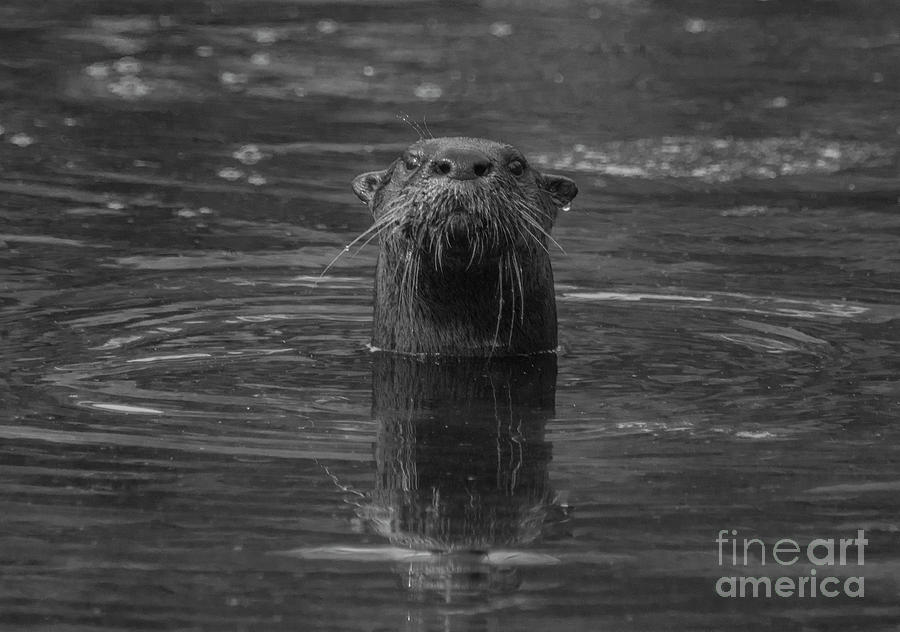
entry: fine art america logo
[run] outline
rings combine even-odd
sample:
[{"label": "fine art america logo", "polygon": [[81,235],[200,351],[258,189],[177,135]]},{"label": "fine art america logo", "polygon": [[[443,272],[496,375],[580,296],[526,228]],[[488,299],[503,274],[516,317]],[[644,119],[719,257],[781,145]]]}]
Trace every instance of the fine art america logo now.
[{"label": "fine art america logo", "polygon": [[863,530],[859,529],[855,538],[815,538],[804,547],[794,540],[786,538],[778,540],[771,545],[757,538],[737,538],[737,530],[720,530],[715,541],[718,547],[718,564],[748,571],[751,564],[756,568],[774,564],[775,568],[790,567],[799,562],[803,572],[777,577],[761,576],[751,576],[746,573],[720,577],[715,583],[715,592],[722,597],[786,597],[815,598],[820,596],[831,598],[843,595],[849,597],[864,597],[864,578],[862,574],[865,547],[869,543]]}]

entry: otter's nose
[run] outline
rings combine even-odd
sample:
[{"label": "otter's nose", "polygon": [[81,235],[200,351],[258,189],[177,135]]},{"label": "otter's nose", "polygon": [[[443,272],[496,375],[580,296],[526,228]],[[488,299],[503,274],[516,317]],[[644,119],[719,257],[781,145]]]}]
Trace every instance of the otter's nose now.
[{"label": "otter's nose", "polygon": [[449,149],[434,157],[432,164],[432,168],[435,173],[459,180],[469,180],[486,176],[492,169],[491,160],[485,155],[475,150]]}]

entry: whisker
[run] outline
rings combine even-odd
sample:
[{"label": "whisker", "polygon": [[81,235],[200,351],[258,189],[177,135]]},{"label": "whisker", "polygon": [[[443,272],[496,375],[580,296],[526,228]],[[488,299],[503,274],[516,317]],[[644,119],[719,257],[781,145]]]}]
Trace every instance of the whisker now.
[{"label": "whisker", "polygon": [[538,235],[534,233],[529,225],[517,224],[517,228],[520,236],[526,236],[535,242],[545,253],[549,254],[549,250],[545,244],[541,240]]},{"label": "whisker", "polygon": [[420,140],[425,140],[425,135],[420,127],[407,113],[400,111],[396,116],[399,120],[405,123],[414,130],[417,134]]},{"label": "whisker", "polygon": [[520,318],[520,324],[524,324],[524,287],[522,269],[515,251],[512,251],[511,256],[513,260],[513,270],[516,274],[519,291],[520,310],[519,314]]},{"label": "whisker", "polygon": [[507,345],[511,347],[516,315],[516,290],[511,265],[512,252],[503,256],[502,260],[505,264],[502,271],[509,274],[510,278],[510,309],[507,341]]},{"label": "whisker", "polygon": [[522,218],[538,231],[538,233],[544,236],[564,254],[566,254],[564,249],[562,247],[540,224],[530,213],[523,209],[519,208],[519,216]]},{"label": "whisker", "polygon": [[341,257],[350,251],[353,246],[361,240],[366,240],[353,256],[369,243],[393,222],[399,218],[389,212],[385,214],[371,226],[342,248],[342,250],[329,262],[321,272],[314,285],[318,284]]},{"label": "whisker", "polygon": [[412,266],[413,252],[412,246],[408,246],[403,256],[403,268],[400,283],[400,291],[398,301],[398,309],[402,311],[406,311],[408,319],[412,320],[412,297],[409,286],[410,270]]},{"label": "whisker", "polygon": [[354,257],[373,240],[387,230],[388,226],[391,222],[387,222],[377,231],[373,232],[373,234],[367,238],[363,244],[362,243],[350,257]]},{"label": "whisker", "polygon": [[478,242],[477,237],[473,241],[471,227],[467,222],[465,229],[466,233],[466,238],[467,242],[470,246],[472,251],[468,262],[465,270],[469,270],[475,261],[478,250]]},{"label": "whisker", "polygon": [[500,327],[504,307],[503,286],[503,263],[502,258],[498,263],[498,288],[497,292],[498,296],[498,305],[497,316],[491,351],[491,356],[498,346]]},{"label": "whisker", "polygon": [[410,288],[411,294],[411,302],[418,297],[418,290],[420,274],[420,268],[421,258],[417,252],[412,265],[412,287]]}]

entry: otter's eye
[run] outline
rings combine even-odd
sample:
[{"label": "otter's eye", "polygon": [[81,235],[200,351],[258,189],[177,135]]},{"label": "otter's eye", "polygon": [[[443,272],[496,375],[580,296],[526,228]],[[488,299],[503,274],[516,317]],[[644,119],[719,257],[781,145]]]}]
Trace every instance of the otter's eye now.
[{"label": "otter's eye", "polygon": [[404,165],[407,170],[411,171],[419,167],[421,163],[420,157],[412,154],[405,154],[403,157],[403,161]]},{"label": "otter's eye", "polygon": [[512,174],[517,177],[522,175],[525,170],[525,166],[524,162],[518,159],[514,159],[508,163],[507,167]]}]

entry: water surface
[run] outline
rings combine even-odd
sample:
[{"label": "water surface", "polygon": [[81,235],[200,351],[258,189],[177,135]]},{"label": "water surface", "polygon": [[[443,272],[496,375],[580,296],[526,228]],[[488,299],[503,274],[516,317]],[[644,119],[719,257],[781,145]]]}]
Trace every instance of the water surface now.
[{"label": "water surface", "polygon": [[[890,1],[781,2],[633,1],[516,3],[135,2],[8,2],[0,11],[0,402],[0,627],[7,629],[326,630],[897,629],[900,565],[900,429],[900,277],[897,138],[900,131],[900,10]],[[348,187],[355,174],[387,165],[417,135],[398,113],[438,134],[487,136],[516,143],[542,168],[573,176],[582,189],[572,211],[559,216],[554,257],[562,345],[557,362],[502,368],[388,365],[367,350],[375,245],[322,270],[371,221]],[[810,576],[811,564],[719,566],[716,538],[721,529],[764,540],[868,537],[864,565],[814,569],[822,576],[865,576],[865,598],[722,598],[714,590],[721,575]]]}]

